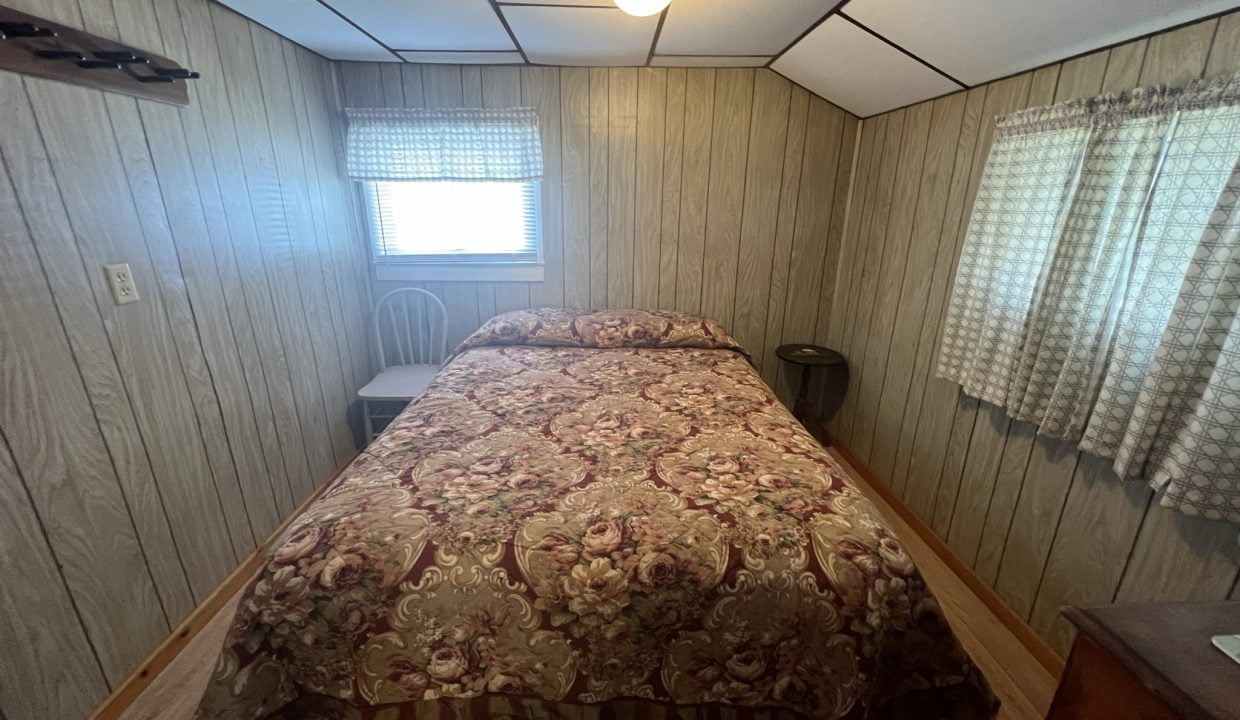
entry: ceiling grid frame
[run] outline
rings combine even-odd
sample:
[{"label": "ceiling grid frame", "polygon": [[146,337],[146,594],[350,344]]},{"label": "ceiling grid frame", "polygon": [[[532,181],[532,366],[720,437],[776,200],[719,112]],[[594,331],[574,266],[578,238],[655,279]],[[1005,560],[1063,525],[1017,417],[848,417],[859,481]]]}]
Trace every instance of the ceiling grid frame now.
[{"label": "ceiling grid frame", "polygon": [[488,0],[490,6],[501,23],[519,53],[526,64],[530,64],[529,58],[511,27],[505,15],[499,6],[497,0]]},{"label": "ceiling grid frame", "polygon": [[[509,14],[539,8],[549,12],[527,17],[524,23],[541,23],[542,40],[554,39],[559,28],[550,18],[559,10],[621,12],[611,0],[482,0],[499,25],[487,24],[480,47],[470,49],[468,22],[480,22],[481,2],[454,18],[435,14],[451,28],[447,47],[400,47],[389,32],[369,28],[349,13],[370,2],[382,7],[382,0],[305,0],[296,13],[266,11],[263,0],[219,0],[224,4],[330,60],[379,61],[410,63],[484,64],[500,66],[603,65],[614,67],[734,67],[767,68],[863,119],[985,84],[1199,22],[1240,12],[1240,5],[1232,0],[1194,0],[1170,15],[1165,26],[1149,2],[1131,24],[1086,30],[1067,40],[1088,48],[1025,68],[1015,59],[1006,65],[1020,68],[993,78],[974,67],[962,76],[959,61],[945,59],[937,50],[968,47],[968,36],[949,46],[943,38],[910,36],[908,13],[898,17],[898,8],[870,4],[874,0],[838,0],[774,54],[751,52],[766,49],[781,36],[777,29],[752,42],[738,41],[726,29],[717,19],[696,35],[685,36],[683,11],[678,24],[671,4],[663,8],[647,29],[633,23],[634,18],[626,15],[629,48],[638,36],[650,32],[649,45],[641,57],[632,50],[595,43],[581,61],[573,61],[581,42],[542,52],[542,59],[521,36],[530,29],[515,27]],[[888,88],[888,94],[862,102],[846,88],[831,84],[839,76],[806,76],[789,57],[798,48],[822,52],[806,39],[829,28],[838,36],[842,22],[872,40],[863,42],[852,38],[863,51],[846,56],[847,62],[862,56],[859,66],[871,71],[872,78],[852,81],[852,85]],[[785,15],[779,28],[793,30],[811,7],[801,1]],[[610,20],[591,26],[595,38],[606,35]],[[1094,26],[1109,18],[1104,11],[1084,16]],[[725,3],[722,7],[728,18],[748,7]],[[1119,39],[1094,47],[1090,41],[1097,36]],[[844,63],[833,63],[813,57],[819,66],[841,68]],[[729,47],[711,48],[721,38],[734,38]],[[495,44],[504,35],[513,48],[504,50]],[[700,13],[696,0],[678,0]],[[755,11],[770,12],[771,8],[755,1]],[[1129,37],[1123,34],[1129,25],[1138,31]],[[719,52],[686,52],[699,47]],[[375,5],[367,8],[373,25]],[[1054,54],[1054,48],[1039,50],[1042,55]],[[660,53],[661,40],[670,51]],[[676,29],[671,37],[664,33],[668,28]],[[968,0],[956,0],[961,8]],[[881,45],[889,51],[873,50]],[[311,7],[321,8],[316,16]]]}]

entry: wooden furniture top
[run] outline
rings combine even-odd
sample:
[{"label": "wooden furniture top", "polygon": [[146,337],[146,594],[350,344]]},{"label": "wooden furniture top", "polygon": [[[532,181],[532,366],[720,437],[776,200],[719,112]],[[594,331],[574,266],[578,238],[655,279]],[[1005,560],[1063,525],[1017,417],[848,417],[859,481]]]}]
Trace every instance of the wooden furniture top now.
[{"label": "wooden furniture top", "polygon": [[1066,608],[1063,613],[1079,630],[1113,656],[1139,678],[1138,679],[1182,718],[1212,720],[1240,718],[1240,666],[1211,643],[1212,636],[1240,633],[1240,602],[1123,605],[1091,608]]},{"label": "wooden furniture top", "polygon": [[841,364],[845,362],[843,355],[835,350],[815,345],[797,343],[781,345],[777,348],[776,353],[778,357],[785,361],[800,365],[817,366],[827,366]]}]

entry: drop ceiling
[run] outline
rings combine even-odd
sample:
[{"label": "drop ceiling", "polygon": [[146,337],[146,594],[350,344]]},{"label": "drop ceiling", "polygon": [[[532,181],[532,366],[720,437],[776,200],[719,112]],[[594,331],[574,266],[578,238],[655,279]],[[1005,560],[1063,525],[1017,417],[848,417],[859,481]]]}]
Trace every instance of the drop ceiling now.
[{"label": "drop ceiling", "polygon": [[818,0],[673,0],[664,13],[635,19],[616,8],[611,0],[220,0],[224,4],[330,59],[397,62],[611,66],[768,67],[856,115],[866,117],[1239,7],[1240,0]]}]

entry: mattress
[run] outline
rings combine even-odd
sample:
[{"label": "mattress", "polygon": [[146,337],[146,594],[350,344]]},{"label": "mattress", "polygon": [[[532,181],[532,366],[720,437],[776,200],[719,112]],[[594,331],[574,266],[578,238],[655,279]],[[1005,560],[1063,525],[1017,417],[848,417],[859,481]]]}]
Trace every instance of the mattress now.
[{"label": "mattress", "polygon": [[993,717],[998,703],[959,644],[901,541],[833,459],[782,406],[751,365],[743,349],[716,323],[691,315],[636,310],[586,312],[545,309],[503,314],[465,341],[431,384],[273,544],[262,570],[247,588],[197,715],[202,718],[738,718]]}]

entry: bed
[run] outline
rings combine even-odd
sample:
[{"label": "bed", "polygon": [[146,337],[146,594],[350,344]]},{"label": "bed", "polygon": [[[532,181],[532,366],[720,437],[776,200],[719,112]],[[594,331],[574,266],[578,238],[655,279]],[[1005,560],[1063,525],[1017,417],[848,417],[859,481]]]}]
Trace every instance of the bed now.
[{"label": "bed", "polygon": [[199,718],[773,718],[988,718],[997,712],[995,697],[961,648],[899,539],[831,457],[787,412],[750,364],[744,350],[717,324],[696,316],[655,311],[577,311],[542,309],[500,314],[464,342],[424,395],[415,400],[274,543],[262,570],[246,590],[198,711]]}]

